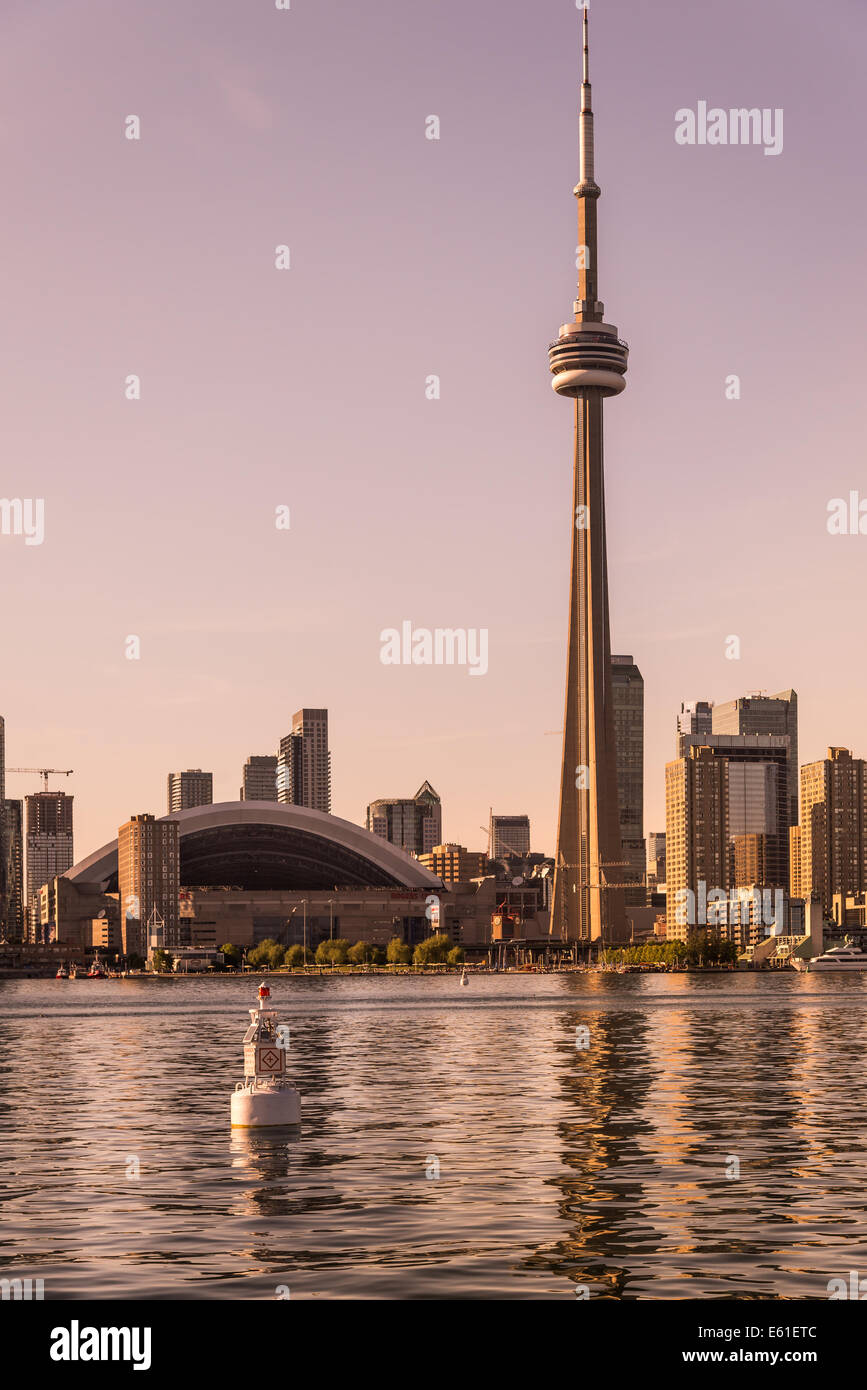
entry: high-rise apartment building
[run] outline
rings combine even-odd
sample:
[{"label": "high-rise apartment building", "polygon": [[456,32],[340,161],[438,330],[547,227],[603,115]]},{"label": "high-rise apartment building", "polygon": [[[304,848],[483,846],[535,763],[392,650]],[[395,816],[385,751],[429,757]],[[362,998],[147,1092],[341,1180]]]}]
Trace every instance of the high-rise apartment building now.
[{"label": "high-rise apartment building", "polygon": [[713,702],[705,701],[683,702],[677,720],[677,739],[676,750],[678,759],[685,756],[685,739],[690,738],[695,741],[711,735],[713,731],[712,726]]},{"label": "high-rise apartment building", "polygon": [[698,923],[683,920],[686,894],[691,893],[697,898],[701,883],[713,889],[729,889],[728,783],[729,761],[714,756],[713,750],[704,746],[688,747],[687,755],[666,765],[666,810],[667,938],[685,940]]},{"label": "high-rise apartment building", "polygon": [[834,894],[853,895],[867,889],[867,779],[864,760],[855,758],[846,748],[829,748],[827,758],[801,767],[801,815],[799,836],[793,838],[793,850],[800,852],[797,876],[793,865],[793,888],[797,880],[800,896],[808,899],[815,895],[821,900],[823,912],[830,916]]},{"label": "high-rise apartment building", "polygon": [[489,825],[488,853],[491,858],[500,859],[507,857],[526,858],[530,853],[530,821],[527,815],[510,816],[495,814],[491,811]]},{"label": "high-rise apartment building", "polygon": [[213,774],[199,769],[190,769],[185,771],[169,773],[167,779],[167,811],[169,815],[176,814],[181,811],[200,806],[213,804]]},{"label": "high-rise apartment building", "polygon": [[242,785],[239,792],[239,800],[246,800],[277,802],[277,755],[251,755],[247,759],[242,772]]},{"label": "high-rise apartment building", "polygon": [[721,704],[714,705],[712,715],[712,731],[714,735],[769,735],[789,738],[789,770],[788,775],[789,793],[788,824],[798,824],[798,698],[795,690],[787,690],[768,697],[762,693],[752,694]]},{"label": "high-rise apartment building", "polygon": [[442,808],[440,798],[429,782],[425,781],[412,799],[379,799],[368,805],[366,815],[366,829],[409,853],[419,856],[429,853],[442,842]]},{"label": "high-rise apartment building", "polygon": [[147,952],[149,924],[158,917],[163,922],[163,944],[170,949],[178,943],[179,919],[179,829],[177,821],[156,819],[152,814],[134,815],[118,829],[118,882],[121,918],[121,935],[124,954],[136,953],[144,956]]},{"label": "high-rise apartment building", "polygon": [[19,942],[25,939],[25,901],[23,835],[23,803],[19,800],[2,800],[0,804],[0,940]]},{"label": "high-rise apartment building", "polygon": [[643,827],[644,715],[644,680],[631,655],[611,655],[611,696],[613,711],[617,775],[620,834],[623,863],[620,881],[626,884],[624,898],[627,906],[644,905],[646,901],[646,850]]},{"label": "high-rise apartment building", "polygon": [[704,892],[754,888],[787,889],[789,884],[788,768],[789,744],[787,736],[759,735],[682,735],[686,754],[666,767],[666,870],[668,933],[684,940],[689,928],[678,922],[679,894],[688,889],[696,899]]},{"label": "high-rise apartment building", "polygon": [[57,876],[62,876],[74,864],[73,841],[73,797],[61,792],[44,791],[26,796],[26,900],[29,919],[31,940],[39,940],[39,889]]},{"label": "high-rise apartment building", "polygon": [[277,758],[277,802],[300,805],[329,814],[331,809],[331,758],[328,742],[328,710],[307,708],[295,713],[292,718],[291,732],[281,738]]}]

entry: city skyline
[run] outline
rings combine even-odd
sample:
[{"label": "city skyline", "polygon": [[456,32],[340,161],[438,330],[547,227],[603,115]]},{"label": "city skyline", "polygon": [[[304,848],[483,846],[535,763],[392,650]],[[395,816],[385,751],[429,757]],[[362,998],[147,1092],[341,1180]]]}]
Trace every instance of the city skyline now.
[{"label": "city skyline", "polygon": [[[402,35],[399,5],[382,3],[373,21],[348,9],[336,38],[327,12],[241,18],[224,2],[204,56],[199,25],[160,2],[138,18],[134,44],[113,8],[3,15],[6,127],[27,122],[30,142],[2,142],[9,200],[25,215],[7,231],[8,303],[22,334],[7,374],[5,495],[45,497],[45,543],[0,537],[4,582],[21,597],[0,618],[10,764],[72,766],[78,844],[103,844],[126,814],[163,804],[160,779],[170,767],[205,766],[231,797],[250,748],[271,749],[294,692],[331,710],[335,813],[360,824],[371,794],[432,778],[448,808],[450,839],[473,846],[491,803],[527,809],[538,848],[552,852],[562,683],[563,590],[568,569],[550,522],[564,507],[562,413],[537,365],[552,311],[574,283],[574,225],[562,178],[574,159],[574,119],[552,119],[556,95],[574,89],[574,14],[481,2],[469,12],[441,5],[428,43]],[[829,745],[867,750],[858,654],[841,682],[838,647],[856,625],[865,539],[827,531],[828,502],[862,486],[858,272],[865,193],[849,173],[860,151],[847,111],[858,89],[863,8],[831,3],[817,31],[807,2],[768,12],[737,3],[717,15],[680,2],[619,21],[617,7],[597,1],[593,14],[600,157],[607,175],[603,277],[639,363],[625,407],[610,416],[608,501],[614,650],[632,652],[646,682],[645,828],[662,830],[672,711],[689,698],[734,699],[753,689],[799,690],[801,763],[822,758]],[[829,393],[835,430],[830,451],[825,420],[790,417],[813,341],[802,297],[810,256],[794,235],[806,170],[818,167],[836,222],[823,291],[841,337]],[[379,633],[406,620],[490,630],[490,661],[485,680],[437,667],[394,670],[379,661]],[[785,151],[772,160],[758,150],[678,146],[674,112],[703,100],[786,109]],[[371,331],[337,412],[321,366],[349,294]],[[342,83],[327,99],[276,26],[285,21],[332,55]],[[46,624],[64,690],[32,680],[31,646]],[[501,371],[487,382],[473,368],[479,324],[497,325]],[[71,114],[51,74],[73,61],[85,94]],[[503,136],[490,121],[511,86],[522,91],[521,115]],[[62,201],[63,246],[55,241],[57,176],[72,160],[81,173]],[[418,564],[420,513],[432,549],[450,558],[435,571]],[[294,266],[282,279],[272,266],[275,245],[291,243]],[[504,535],[533,563],[501,567]],[[126,141],[122,122],[141,106],[142,141]],[[441,107],[441,140],[425,140],[424,117]],[[10,775],[6,795],[20,800],[38,785]],[[320,133],[311,152],[291,134],[314,121]],[[123,382],[140,371],[142,400],[124,400]],[[175,45],[168,77],[161,40],[170,19]],[[274,508],[291,506],[291,530],[273,528]],[[725,378],[741,375],[741,400],[725,399]],[[125,659],[127,635],[141,637],[141,660]],[[429,373],[441,376],[441,399],[424,397]],[[202,76],[194,98],[182,78],[187,65]],[[812,120],[806,90],[825,112],[822,129]],[[725,656],[728,635],[740,636],[740,660]],[[170,239],[153,207],[172,208]],[[348,195],[356,214],[348,240],[343,213]],[[406,320],[408,300],[424,305],[423,319]],[[70,622],[55,620],[59,584]]]}]

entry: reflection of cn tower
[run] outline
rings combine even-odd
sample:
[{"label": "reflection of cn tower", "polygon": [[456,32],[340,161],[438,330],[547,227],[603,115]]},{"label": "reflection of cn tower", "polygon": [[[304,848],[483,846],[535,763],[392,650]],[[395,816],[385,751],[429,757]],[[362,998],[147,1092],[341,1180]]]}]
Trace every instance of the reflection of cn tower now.
[{"label": "reflection of cn tower", "polygon": [[611,684],[603,455],[603,398],[623,391],[628,352],[615,327],[604,322],[604,306],[598,298],[597,253],[597,202],[601,191],[594,178],[593,121],[589,75],[588,14],[584,9],[584,63],[580,118],[580,179],[574,191],[578,200],[579,280],[574,322],[564,325],[548,352],[555,392],[575,400],[575,441],[568,653],[562,773],[551,922],[552,936],[571,940],[617,936],[625,923],[621,860]]}]

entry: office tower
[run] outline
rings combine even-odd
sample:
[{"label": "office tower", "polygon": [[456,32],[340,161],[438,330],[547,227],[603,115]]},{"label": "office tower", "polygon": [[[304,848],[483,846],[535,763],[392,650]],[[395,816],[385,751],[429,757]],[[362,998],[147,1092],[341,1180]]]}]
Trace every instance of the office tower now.
[{"label": "office tower", "polygon": [[[685,756],[666,766],[666,880],[669,930],[674,932],[678,890],[687,889],[698,896],[702,882],[706,891],[756,888],[789,889],[788,765],[790,744],[787,736],[759,735],[685,735]],[[714,773],[713,764],[725,765],[725,773]],[[718,814],[714,798],[722,796],[722,808]]]},{"label": "office tower", "polygon": [[488,855],[492,858],[498,859],[506,857],[524,858],[530,854],[530,824],[529,817],[525,815],[512,816],[496,815],[491,810],[489,826]]},{"label": "office tower", "polygon": [[0,716],[0,805],[5,799],[5,720],[3,716]]},{"label": "office tower", "polygon": [[666,883],[666,832],[648,832],[647,839],[647,851],[646,866],[648,891],[652,893]]},{"label": "office tower", "polygon": [[594,178],[593,120],[589,74],[588,11],[583,11],[583,75],[580,116],[580,176],[574,192],[578,202],[579,277],[574,322],[562,326],[557,340],[548,348],[553,390],[574,401],[575,436],[572,504],[570,508],[571,555],[564,735],[551,922],[552,937],[575,941],[621,938],[627,935],[622,873],[612,699],[603,454],[603,398],[622,392],[629,350],[613,325],[604,322],[604,306],[598,297],[597,204],[601,191]]},{"label": "office tower", "polygon": [[290,733],[281,738],[277,758],[277,798],[279,802],[300,805],[323,812],[331,813],[331,758],[328,743],[328,709],[302,709],[293,715]]},{"label": "office tower", "polygon": [[712,724],[713,702],[703,701],[683,702],[677,721],[677,741],[676,750],[678,758],[685,756],[684,749],[684,738],[689,737],[695,740],[711,735],[713,731]]},{"label": "office tower", "polygon": [[789,737],[789,825],[798,824],[799,765],[798,760],[798,699],[795,690],[789,690],[768,697],[761,693],[753,694],[713,707],[712,730],[714,735],[763,734]]},{"label": "office tower", "polygon": [[64,875],[74,863],[73,842],[73,797],[61,792],[44,791],[26,796],[26,901],[29,914],[31,941],[39,938],[39,889],[55,877]]},{"label": "office tower", "polygon": [[418,857],[422,866],[448,884],[463,882],[485,876],[489,860],[485,853],[470,851],[465,847],[457,844],[439,844],[430,851]]},{"label": "office tower", "polygon": [[178,943],[179,917],[179,827],[176,821],[155,819],[152,814],[133,815],[118,831],[118,882],[121,918],[121,935],[124,954],[147,954],[148,925],[154,918],[155,911],[164,923],[164,943],[169,949]]},{"label": "office tower", "polygon": [[815,895],[821,900],[823,912],[830,916],[834,894],[856,894],[867,888],[867,780],[864,760],[854,758],[846,748],[829,748],[827,758],[801,767],[801,795],[799,896],[809,899]]},{"label": "office tower", "polygon": [[213,804],[213,774],[199,769],[191,769],[181,772],[169,773],[167,779],[167,811],[169,815],[198,806]]},{"label": "office tower", "polygon": [[19,942],[25,939],[25,899],[23,841],[23,803],[19,800],[3,800],[0,804],[0,910],[0,940]]},{"label": "office tower", "polygon": [[277,802],[277,755],[251,755],[245,763],[242,774],[242,784],[239,794],[239,800],[246,800]]},{"label": "office tower", "polygon": [[623,865],[620,881],[625,882],[624,897],[627,906],[644,905],[647,900],[646,877],[646,849],[643,830],[644,694],[644,680],[632,656],[611,655],[612,698],[617,772],[619,818]]},{"label": "office tower", "polygon": [[429,782],[425,781],[412,799],[380,799],[368,805],[366,815],[366,829],[413,855],[427,854],[442,843],[442,810],[440,798]]}]

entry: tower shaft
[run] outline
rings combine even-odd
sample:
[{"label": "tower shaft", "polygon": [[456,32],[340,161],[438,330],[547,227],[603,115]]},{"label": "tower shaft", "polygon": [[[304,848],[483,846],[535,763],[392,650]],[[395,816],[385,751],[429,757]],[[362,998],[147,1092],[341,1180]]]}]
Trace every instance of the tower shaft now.
[{"label": "tower shaft", "polygon": [[563,754],[552,911],[552,936],[567,940],[614,938],[625,920],[623,890],[605,884],[622,882],[611,678],[603,456],[603,397],[599,388],[589,388],[576,398],[573,491],[573,517],[583,524],[573,524],[572,535]]}]

